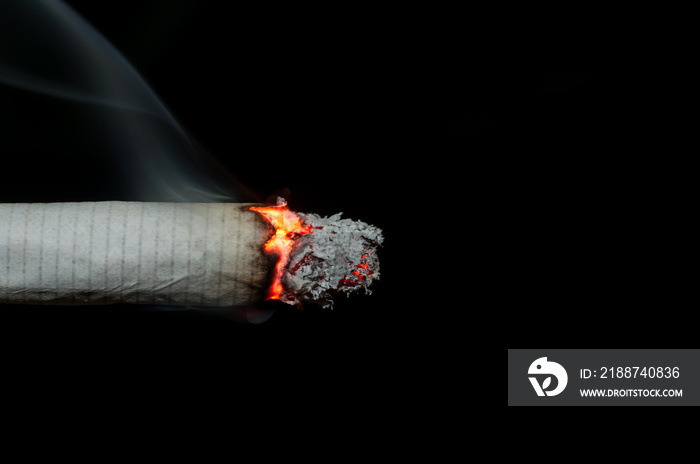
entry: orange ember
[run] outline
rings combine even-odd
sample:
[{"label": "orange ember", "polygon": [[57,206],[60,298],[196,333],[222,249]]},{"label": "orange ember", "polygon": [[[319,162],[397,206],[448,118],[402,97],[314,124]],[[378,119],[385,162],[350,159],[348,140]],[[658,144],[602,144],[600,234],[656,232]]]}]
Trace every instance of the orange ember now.
[{"label": "orange ember", "polygon": [[276,206],[252,207],[248,208],[259,213],[268,220],[275,230],[273,236],[264,244],[263,249],[278,256],[278,261],[275,267],[273,279],[269,292],[268,299],[280,299],[284,289],[281,280],[282,275],[288,263],[290,254],[294,241],[299,237],[307,234],[312,231],[312,227],[306,224],[293,212],[288,210],[286,202],[281,199]]}]

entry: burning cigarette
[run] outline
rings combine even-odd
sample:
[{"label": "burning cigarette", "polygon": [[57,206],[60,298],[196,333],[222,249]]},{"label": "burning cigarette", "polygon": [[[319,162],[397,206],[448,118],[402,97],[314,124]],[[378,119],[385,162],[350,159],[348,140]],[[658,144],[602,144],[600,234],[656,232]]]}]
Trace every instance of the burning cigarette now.
[{"label": "burning cigarette", "polygon": [[22,204],[0,204],[0,303],[92,305],[120,303],[206,306],[232,306],[252,304],[267,298],[294,304],[309,301],[331,307],[334,294],[365,289],[380,276],[376,250],[383,240],[381,230],[360,221],[340,219],[340,214],[325,218],[312,214],[293,213],[281,198],[274,206],[239,203],[173,203],[105,202]]}]

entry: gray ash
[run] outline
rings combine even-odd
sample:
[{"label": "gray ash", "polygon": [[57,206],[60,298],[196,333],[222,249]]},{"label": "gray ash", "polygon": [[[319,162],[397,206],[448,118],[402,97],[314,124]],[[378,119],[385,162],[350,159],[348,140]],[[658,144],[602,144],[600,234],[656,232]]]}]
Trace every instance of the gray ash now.
[{"label": "gray ash", "polygon": [[364,289],[365,293],[370,294],[369,285],[380,276],[377,249],[383,242],[382,230],[363,222],[349,219],[340,219],[342,212],[329,217],[321,217],[315,214],[296,213],[305,223],[313,228],[311,233],[298,237],[295,241],[290,254],[290,260],[281,279],[285,291],[280,300],[290,304],[297,304],[308,301],[332,308],[334,295],[343,292],[348,293]]}]

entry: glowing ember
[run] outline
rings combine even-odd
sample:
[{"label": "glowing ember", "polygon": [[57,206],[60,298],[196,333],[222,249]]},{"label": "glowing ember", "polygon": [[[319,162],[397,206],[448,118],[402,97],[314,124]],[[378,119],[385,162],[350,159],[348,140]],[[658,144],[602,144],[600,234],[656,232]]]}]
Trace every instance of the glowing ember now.
[{"label": "glowing ember", "polygon": [[296,239],[311,232],[313,228],[309,225],[305,224],[301,218],[295,213],[288,210],[286,201],[282,198],[278,198],[277,205],[273,206],[257,207],[248,208],[259,213],[268,220],[275,230],[274,235],[265,243],[263,247],[265,251],[278,255],[278,261],[275,267],[273,279],[269,292],[268,299],[280,299],[284,291],[281,279],[284,272],[289,261],[291,249]]}]

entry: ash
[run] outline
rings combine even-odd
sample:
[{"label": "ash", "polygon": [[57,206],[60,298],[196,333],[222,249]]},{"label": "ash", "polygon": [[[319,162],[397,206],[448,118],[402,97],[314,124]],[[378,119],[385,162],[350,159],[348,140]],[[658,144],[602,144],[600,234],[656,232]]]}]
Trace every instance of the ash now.
[{"label": "ash", "polygon": [[379,279],[379,262],[377,256],[377,247],[383,243],[382,230],[361,221],[340,218],[342,213],[323,218],[315,214],[307,214],[297,213],[302,220],[313,227],[312,232],[297,239],[292,249],[287,269],[282,277],[282,281],[287,293],[280,299],[290,304],[297,304],[308,301],[332,308],[334,295],[340,292],[350,293],[362,289],[368,294],[372,292],[368,288],[375,279]]}]

